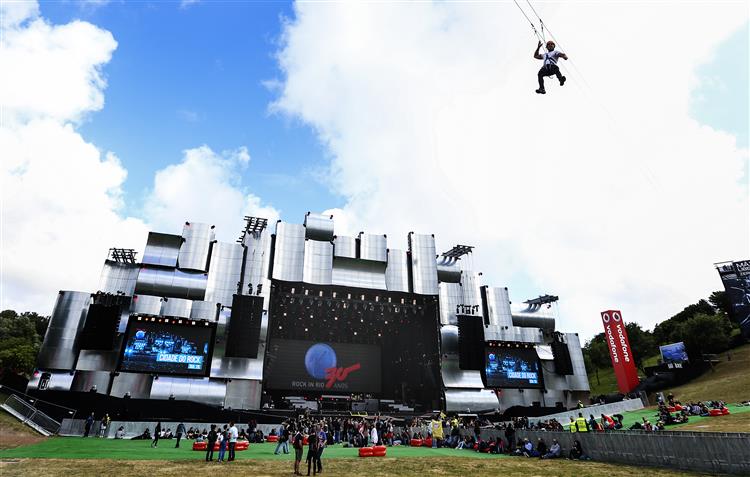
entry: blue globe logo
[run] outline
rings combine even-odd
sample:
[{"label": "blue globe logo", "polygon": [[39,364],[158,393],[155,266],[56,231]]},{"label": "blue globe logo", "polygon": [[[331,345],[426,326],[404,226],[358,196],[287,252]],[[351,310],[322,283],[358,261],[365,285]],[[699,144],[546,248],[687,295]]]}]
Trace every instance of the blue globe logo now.
[{"label": "blue globe logo", "polygon": [[135,337],[137,340],[141,340],[145,339],[146,335],[146,334],[144,330],[137,330],[135,336]]},{"label": "blue globe logo", "polygon": [[307,371],[310,376],[316,379],[325,379],[326,375],[326,369],[336,367],[337,363],[337,357],[335,352],[331,346],[321,343],[316,343],[309,348],[305,355],[305,366]]}]

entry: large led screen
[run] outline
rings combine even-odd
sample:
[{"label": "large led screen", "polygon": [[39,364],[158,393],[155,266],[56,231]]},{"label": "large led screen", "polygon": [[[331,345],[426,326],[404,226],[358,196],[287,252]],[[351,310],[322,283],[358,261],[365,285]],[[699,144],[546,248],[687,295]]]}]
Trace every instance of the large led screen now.
[{"label": "large led screen", "polygon": [[490,347],[485,349],[485,371],[487,386],[491,388],[543,388],[542,372],[538,356],[534,348],[518,348]]},{"label": "large led screen", "polygon": [[679,363],[688,361],[688,357],[686,349],[684,342],[678,342],[674,343],[660,346],[660,352],[662,356],[662,360],[666,363]]},{"label": "large led screen", "polygon": [[344,344],[340,343],[275,339],[268,347],[265,363],[264,378],[266,389],[353,393],[379,393],[381,389],[381,351],[379,346],[358,344]]},{"label": "large led screen", "polygon": [[203,321],[180,320],[163,318],[131,317],[124,337],[123,348],[118,367],[120,371],[160,374],[206,376],[209,369],[216,324]]}]

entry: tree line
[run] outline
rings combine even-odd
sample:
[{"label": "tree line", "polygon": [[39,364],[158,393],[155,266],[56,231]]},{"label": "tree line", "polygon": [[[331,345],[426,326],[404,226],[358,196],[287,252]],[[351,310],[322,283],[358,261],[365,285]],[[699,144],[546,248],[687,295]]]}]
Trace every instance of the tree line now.
[{"label": "tree line", "polygon": [[[644,372],[644,360],[659,353],[659,346],[677,342],[684,342],[689,359],[701,359],[704,354],[720,353],[732,347],[734,331],[740,327],[730,319],[730,304],[724,291],[715,291],[708,297],[686,307],[680,312],[656,325],[653,331],[645,330],[637,323],[627,323],[626,328],[635,365]],[[593,372],[599,384],[599,370],[610,369],[612,365],[608,347],[603,331],[586,342],[583,349],[586,367],[589,373]]]},{"label": "tree line", "polygon": [[18,313],[13,310],[5,310],[0,313],[0,375],[4,376],[9,373],[28,377],[35,367],[36,359],[48,325],[50,317],[31,312]]}]

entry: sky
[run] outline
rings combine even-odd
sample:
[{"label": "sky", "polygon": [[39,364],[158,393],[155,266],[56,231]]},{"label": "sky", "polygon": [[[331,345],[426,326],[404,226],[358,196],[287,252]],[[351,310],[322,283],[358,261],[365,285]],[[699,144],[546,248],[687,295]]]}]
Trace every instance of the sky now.
[{"label": "sky", "polygon": [[[535,95],[537,63],[531,55],[537,38],[514,2],[329,3],[60,1],[35,3],[3,1],[0,7],[0,104],[0,147],[2,194],[0,307],[49,313],[59,289],[94,290],[109,246],[143,249],[148,229],[178,234],[184,220],[215,223],[220,240],[233,241],[241,230],[243,214],[301,223],[307,211],[333,213],[337,234],[388,233],[389,247],[405,249],[407,232],[434,233],[440,251],[459,243],[477,246],[473,262],[489,286],[508,286],[514,303],[546,292],[560,296],[561,328],[589,337],[599,331],[598,312],[615,307],[647,329],[722,286],[712,263],[750,257],[750,209],[748,203],[748,5],[744,2],[532,2],[570,61],[561,63],[568,82],[561,88],[548,78],[547,95]],[[534,20],[528,3],[519,2]]]}]

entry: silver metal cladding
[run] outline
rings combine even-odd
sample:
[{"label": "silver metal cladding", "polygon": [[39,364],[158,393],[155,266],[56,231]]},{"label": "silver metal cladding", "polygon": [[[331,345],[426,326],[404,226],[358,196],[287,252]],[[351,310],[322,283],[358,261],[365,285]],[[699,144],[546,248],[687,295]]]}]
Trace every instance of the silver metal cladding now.
[{"label": "silver metal cladding", "polygon": [[142,263],[160,266],[171,267],[176,267],[177,265],[180,248],[183,242],[183,237],[179,235],[167,234],[155,232],[149,232],[146,246],[144,252]]},{"label": "silver metal cladding", "polygon": [[548,332],[554,331],[555,327],[555,310],[547,305],[530,305],[524,304],[519,306],[513,305],[511,308],[512,318],[514,326],[533,328],[538,328]]},{"label": "silver metal cladding", "polygon": [[298,224],[292,224],[279,221],[276,226],[276,234],[273,269],[273,279],[298,282],[303,280],[304,257],[305,247],[305,226]]},{"label": "silver metal cladding", "polygon": [[244,251],[244,247],[239,244],[234,244],[219,242],[215,242],[212,249],[210,269],[208,273],[208,278],[206,286],[205,301],[212,301],[227,306],[231,306],[232,302],[232,296],[238,293],[238,289],[241,281]]},{"label": "silver metal cladding", "polygon": [[38,356],[37,367],[44,369],[70,370],[74,369],[78,355],[78,335],[82,329],[91,299],[91,293],[71,291],[60,291],[57,298],[44,339]]},{"label": "silver metal cladding", "polygon": [[70,390],[76,392],[95,392],[101,394],[108,394],[112,375],[109,371],[76,371],[72,382]]},{"label": "silver metal cladding", "polygon": [[268,314],[264,312],[261,322],[261,328],[260,332],[257,358],[231,358],[225,357],[225,338],[229,322],[231,316],[229,308],[223,308],[219,313],[219,320],[217,324],[216,339],[211,365],[210,376],[213,378],[221,378],[263,380],[263,368],[268,332]]},{"label": "silver metal cladding", "polygon": [[109,260],[105,260],[99,283],[99,290],[106,293],[116,294],[120,293],[125,295],[132,296],[134,292],[139,271],[139,266],[136,264],[126,263]]},{"label": "silver metal cladding", "polygon": [[412,262],[413,293],[427,295],[438,295],[437,265],[435,259],[436,253],[435,241],[433,235],[417,234],[410,232],[408,236]]},{"label": "silver metal cladding", "polygon": [[339,257],[355,259],[357,258],[357,241],[354,237],[346,236],[334,236],[334,257]]},{"label": "silver metal cladding", "polygon": [[461,285],[457,283],[439,283],[439,300],[441,325],[453,325],[457,324],[457,320],[456,315],[458,306],[463,303],[463,293]]},{"label": "silver metal cladding", "polygon": [[182,238],[185,239],[180,248],[178,256],[178,267],[182,269],[200,271],[206,272],[210,245],[214,240],[214,226],[206,224],[186,222],[183,228]]},{"label": "silver metal cladding", "polygon": [[575,391],[589,391],[590,387],[579,337],[576,333],[565,333],[565,339],[567,343],[569,352],[571,359],[574,374],[566,376],[568,383],[568,389]]},{"label": "silver metal cladding", "polygon": [[205,296],[207,281],[207,274],[203,272],[188,271],[177,269],[152,268],[148,266],[142,266],[139,272],[135,290],[135,293],[141,295],[151,295],[178,298],[183,298],[193,300],[204,300]]},{"label": "silver metal cladding", "polygon": [[440,283],[459,283],[461,279],[461,270],[458,265],[458,260],[453,257],[446,257],[442,256],[437,258],[437,267],[438,279]]},{"label": "silver metal cladding", "polygon": [[218,380],[206,378],[173,377],[163,376],[159,376],[158,379],[154,379],[151,388],[150,398],[155,399],[169,399],[171,396],[178,400],[191,400],[200,402],[211,405],[223,406],[226,392],[226,384],[224,379]]},{"label": "silver metal cladding", "polygon": [[270,234],[267,228],[264,228],[262,232],[258,234],[245,234],[244,243],[246,247],[245,266],[242,294],[253,295],[258,295],[258,284],[262,285],[261,290],[261,294],[267,286],[271,252],[271,245]]},{"label": "silver metal cladding", "polygon": [[142,373],[136,373],[118,372],[113,378],[110,395],[115,397],[122,398],[128,393],[131,398],[136,399],[146,399],[150,397],[151,393],[151,388],[153,380],[153,375]]},{"label": "silver metal cladding", "polygon": [[306,232],[304,237],[310,240],[330,242],[333,238],[334,228],[333,216],[329,215],[325,215],[308,212],[305,216],[304,224]]},{"label": "silver metal cladding", "polygon": [[194,303],[190,300],[175,298],[163,298],[160,313],[163,316],[189,318],[191,313],[192,303]]},{"label": "silver metal cladding", "polygon": [[369,234],[362,232],[359,233],[360,252],[359,259],[381,262],[385,263],[388,259],[387,248],[387,239],[385,235]]},{"label": "silver metal cladding", "polygon": [[191,306],[189,318],[193,320],[203,320],[214,321],[216,320],[218,311],[216,302],[204,301],[193,301]]},{"label": "silver metal cladding", "polygon": [[494,391],[485,389],[471,390],[447,389],[445,392],[446,406],[446,410],[450,412],[465,412],[470,409],[471,412],[495,410],[500,407],[497,396]]},{"label": "silver metal cladding", "polygon": [[261,396],[262,392],[262,381],[258,380],[233,379],[227,382],[224,407],[230,409],[260,409]]},{"label": "silver metal cladding", "polygon": [[306,240],[304,246],[303,282],[322,285],[330,285],[332,282],[333,256],[333,244],[329,242],[325,242],[312,240]]},{"label": "silver metal cladding", "polygon": [[135,295],[131,303],[131,308],[130,310],[132,314],[160,315],[162,306],[162,297],[149,295]]},{"label": "silver metal cladding", "polygon": [[332,284],[338,285],[372,289],[386,290],[386,263],[341,257],[335,257],[333,263]]},{"label": "silver metal cladding", "polygon": [[385,276],[387,290],[391,291],[410,292],[409,282],[408,259],[407,252],[403,250],[388,249],[388,259]]},{"label": "silver metal cladding", "polygon": [[499,326],[512,327],[513,325],[508,289],[504,287],[487,287],[487,300],[489,319],[490,325],[495,325]]}]

